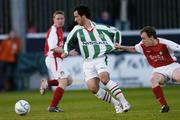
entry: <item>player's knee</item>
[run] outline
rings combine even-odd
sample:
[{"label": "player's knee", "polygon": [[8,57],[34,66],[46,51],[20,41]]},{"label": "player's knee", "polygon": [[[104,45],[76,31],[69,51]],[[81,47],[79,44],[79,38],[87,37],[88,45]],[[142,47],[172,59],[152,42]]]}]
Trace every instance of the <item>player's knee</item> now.
[{"label": "player's knee", "polygon": [[153,87],[158,85],[159,84],[158,79],[157,77],[152,76],[150,81],[152,86]]},{"label": "player's knee", "polygon": [[88,89],[94,94],[96,94],[97,93],[99,88],[98,88],[95,86],[88,86]]},{"label": "player's knee", "polygon": [[152,87],[157,87],[155,86],[161,85],[162,86],[163,85],[164,86],[167,80],[168,79],[164,76],[159,74],[153,74],[151,78],[151,81]]},{"label": "player's knee", "polygon": [[107,72],[103,72],[99,74],[100,81],[105,85],[109,82],[109,74]]},{"label": "player's knee", "polygon": [[180,69],[178,69],[174,71],[173,74],[173,79],[178,82],[180,82]]},{"label": "player's knee", "polygon": [[67,86],[71,85],[73,81],[70,77],[67,81]]},{"label": "player's knee", "polygon": [[99,79],[101,80],[100,81],[105,85],[109,82],[109,78],[107,77],[103,77]]},{"label": "player's knee", "polygon": [[67,78],[62,78],[64,79],[60,79],[59,82],[58,80],[59,84],[58,86],[64,89],[66,88],[66,85],[67,87],[69,83],[67,82],[69,82]]},{"label": "player's knee", "polygon": [[176,76],[175,75],[174,79],[176,82],[180,82],[180,75]]},{"label": "player's knee", "polygon": [[71,76],[69,74],[65,79],[64,77],[64,81],[65,81],[67,86],[71,85],[73,81]]}]

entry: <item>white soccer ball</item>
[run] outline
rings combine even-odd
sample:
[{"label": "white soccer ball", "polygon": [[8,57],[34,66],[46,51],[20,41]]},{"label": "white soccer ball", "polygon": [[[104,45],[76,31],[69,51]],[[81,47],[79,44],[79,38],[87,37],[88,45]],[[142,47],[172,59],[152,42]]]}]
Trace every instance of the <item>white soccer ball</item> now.
[{"label": "white soccer ball", "polygon": [[30,104],[26,101],[24,100],[20,100],[16,102],[15,107],[15,112],[19,115],[26,115],[30,110]]}]

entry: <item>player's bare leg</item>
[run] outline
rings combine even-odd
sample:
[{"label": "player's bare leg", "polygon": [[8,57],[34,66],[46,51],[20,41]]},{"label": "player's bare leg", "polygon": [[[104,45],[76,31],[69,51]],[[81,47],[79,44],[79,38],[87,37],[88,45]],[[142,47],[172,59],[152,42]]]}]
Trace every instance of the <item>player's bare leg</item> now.
[{"label": "player's bare leg", "polygon": [[173,80],[174,80],[180,83],[180,68],[178,68],[174,70],[172,74]]},{"label": "player's bare leg", "polygon": [[152,90],[156,98],[159,102],[161,106],[161,108],[160,112],[164,113],[169,111],[169,107],[164,96],[163,91],[159,84],[159,81],[163,81],[163,79],[166,79],[165,76],[161,75],[163,74],[157,73],[153,73],[151,77],[151,80]]}]

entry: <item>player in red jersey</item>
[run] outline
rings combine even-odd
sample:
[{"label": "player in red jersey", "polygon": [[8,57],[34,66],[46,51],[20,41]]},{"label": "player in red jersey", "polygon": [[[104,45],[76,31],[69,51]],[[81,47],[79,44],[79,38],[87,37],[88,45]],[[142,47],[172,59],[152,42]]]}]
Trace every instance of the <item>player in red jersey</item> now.
[{"label": "player in red jersey", "polygon": [[178,62],[177,64],[176,58],[174,55],[174,53],[175,51],[180,52],[180,45],[166,39],[160,38],[157,37],[156,34],[155,28],[150,26],[146,26],[141,30],[140,34],[142,41],[134,46],[121,46],[117,44],[116,43],[115,48],[119,51],[126,50],[124,51],[134,52],[138,52],[145,55],[146,58],[149,64],[153,67],[153,71],[151,77],[151,84],[152,90],[156,98],[159,102],[162,107],[160,112],[164,113],[169,111],[169,107],[163,94],[163,92],[160,86],[160,85],[165,83],[167,80],[168,79],[172,79],[178,82],[180,82],[180,65]]},{"label": "player in red jersey", "polygon": [[[44,94],[46,89],[51,86],[57,86],[54,92],[54,93],[50,106],[48,107],[48,111],[51,112],[63,112],[63,110],[59,108],[58,109],[58,104],[62,97],[64,92],[64,88],[65,90],[66,86],[71,85],[72,81],[72,80],[69,73],[63,64],[61,56],[63,44],[63,32],[62,28],[64,25],[65,20],[64,13],[65,12],[59,11],[55,11],[53,15],[53,22],[54,22],[50,29],[48,31],[46,37],[44,52],[45,56],[46,56],[45,61],[49,73],[50,79],[51,80],[41,80],[40,87],[40,92],[42,95]],[[70,53],[70,55],[77,55],[77,52],[74,50],[73,49]]]}]

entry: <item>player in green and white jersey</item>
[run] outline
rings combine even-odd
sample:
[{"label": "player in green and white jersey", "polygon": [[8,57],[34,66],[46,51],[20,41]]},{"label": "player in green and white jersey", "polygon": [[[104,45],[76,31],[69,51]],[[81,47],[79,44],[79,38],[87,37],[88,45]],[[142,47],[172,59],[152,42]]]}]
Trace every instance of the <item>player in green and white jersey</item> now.
[{"label": "player in green and white jersey", "polygon": [[[114,44],[117,43],[121,43],[121,35],[120,31],[115,28],[110,26],[97,24],[90,20],[91,16],[89,8],[85,6],[79,6],[74,9],[74,20],[78,23],[69,34],[66,41],[64,45],[64,52],[62,56],[64,57],[68,56],[70,50],[74,49],[77,43],[79,46],[81,54],[84,58],[83,69],[85,76],[85,80],[87,84],[89,90],[98,98],[102,100],[112,104],[115,108],[117,114],[118,113],[127,112],[130,108],[130,106],[123,94],[117,83],[111,80],[110,79],[107,64],[107,59],[106,54],[114,50]],[[100,80],[112,94],[110,94],[104,89],[99,86],[99,85]],[[116,99],[113,98],[115,97]]]}]

